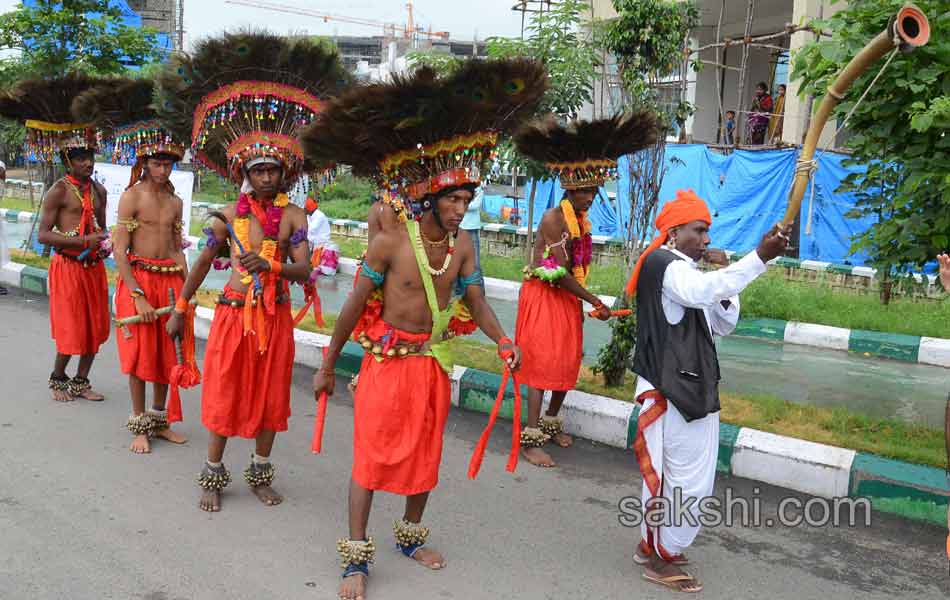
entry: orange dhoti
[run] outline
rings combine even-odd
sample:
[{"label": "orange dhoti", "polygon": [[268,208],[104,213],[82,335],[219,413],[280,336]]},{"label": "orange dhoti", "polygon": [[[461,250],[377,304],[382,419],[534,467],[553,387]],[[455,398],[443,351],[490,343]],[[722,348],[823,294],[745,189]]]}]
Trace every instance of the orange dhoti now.
[{"label": "orange dhoti", "polygon": [[[124,334],[119,333],[116,338],[122,374],[132,375],[146,382],[168,384],[171,371],[177,363],[174,343],[165,330],[165,325],[170,315],[164,315],[152,323],[139,323],[128,326],[133,337],[127,339]],[[173,259],[148,259],[129,255],[135,278],[150,305],[156,309],[169,305],[169,288],[174,289],[176,300],[180,295],[183,284],[182,273]],[[131,292],[120,277],[115,292],[116,319],[134,316],[137,314]],[[161,268],[177,270],[173,272],[154,271]]]},{"label": "orange dhoti", "polygon": [[566,391],[574,389],[578,378],[583,352],[583,324],[580,300],[570,292],[537,279],[529,279],[522,284],[519,300],[515,340],[522,352],[522,366],[518,374],[519,382],[535,389],[557,391]]},{"label": "orange dhoti", "polygon": [[[384,491],[407,496],[430,491],[437,485],[442,452],[444,429],[451,405],[450,379],[434,357],[421,355],[395,356],[378,360],[372,353],[367,352],[360,367],[358,383],[354,397],[354,459],[352,475],[354,482],[367,489]],[[398,331],[380,319],[364,332],[372,340],[379,340],[384,347],[395,338],[399,345],[422,345],[429,337],[429,333],[415,334]]]},{"label": "orange dhoti", "polygon": [[100,346],[109,338],[110,328],[109,292],[105,268],[100,260],[85,265],[75,259],[64,256],[57,252],[51,260],[48,275],[51,335],[55,342],[58,353],[68,355],[92,355],[97,353]]},{"label": "orange dhoti", "polygon": [[[218,303],[206,346],[202,390],[202,423],[210,432],[227,437],[254,438],[263,431],[286,431],[290,413],[290,392],[295,348],[290,302],[277,303],[274,314],[265,315],[263,325],[266,334],[267,346],[263,353],[259,351],[259,332],[244,334],[244,307]],[[223,296],[230,301],[241,304],[246,297],[226,287]]]}]

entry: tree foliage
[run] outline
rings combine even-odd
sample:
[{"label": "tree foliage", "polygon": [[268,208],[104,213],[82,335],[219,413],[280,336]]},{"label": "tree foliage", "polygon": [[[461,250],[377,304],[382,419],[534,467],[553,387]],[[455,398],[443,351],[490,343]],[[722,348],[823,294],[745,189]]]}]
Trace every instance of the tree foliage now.
[{"label": "tree foliage", "polygon": [[[654,146],[627,158],[629,188],[627,200],[630,210],[626,242],[629,273],[652,228],[663,180],[667,171],[665,156],[666,133],[673,121],[682,128],[693,108],[683,97],[671,106],[661,106],[656,93],[657,83],[688,66],[685,53],[690,32],[699,22],[699,11],[693,1],[653,0],[613,0],[618,16],[602,25],[600,37],[617,62],[625,104],[653,109],[659,114],[661,131]],[[600,350],[594,372],[603,373],[607,385],[620,386],[634,354],[637,326],[635,315],[611,320],[611,341]],[[626,300],[622,298],[620,307],[627,307]]]},{"label": "tree foliage", "polygon": [[155,56],[157,39],[153,30],[125,25],[122,21],[123,11],[107,0],[38,0],[34,6],[19,5],[0,19],[0,48],[19,51],[17,60],[27,66],[32,76],[56,76],[73,70],[102,75],[121,74],[127,67],[144,65]]},{"label": "tree foliage", "polygon": [[462,59],[455,55],[446,52],[435,50],[414,50],[407,53],[406,58],[410,67],[414,69],[424,67],[432,68],[435,72],[441,76],[447,76],[453,73],[462,63]]},{"label": "tree foliage", "polygon": [[[589,29],[586,13],[589,9],[588,0],[563,0],[555,4],[551,4],[546,11],[532,14],[524,39],[516,38],[490,37],[485,41],[488,56],[501,58],[521,56],[535,59],[544,64],[549,76],[549,88],[539,108],[539,114],[552,113],[565,120],[575,118],[582,107],[592,101],[596,68],[599,62],[597,49]],[[497,147],[501,163],[506,163],[533,179],[545,179],[550,177],[550,173],[543,165],[525,158],[516,152],[510,140],[505,140]]]},{"label": "tree foliage", "polygon": [[[917,5],[927,14],[931,25],[930,43],[909,53],[898,53],[857,108],[855,104],[887,60],[873,66],[854,83],[832,117],[841,120],[854,108],[847,125],[850,135],[845,144],[852,153],[849,163],[868,166],[866,172],[848,175],[840,190],[853,192],[858,200],[852,216],[872,216],[877,222],[853,240],[852,251],[864,250],[870,255],[872,263],[886,275],[920,269],[938,253],[950,247],[950,138],[945,134],[950,121],[950,17],[945,0],[916,0]],[[804,46],[795,56],[792,77],[802,80],[804,92],[821,97],[839,70],[884,27],[901,6],[904,0],[853,0],[832,18],[812,24],[831,33],[833,37]]]},{"label": "tree foliage", "polygon": [[[629,102],[636,104],[645,104],[659,109],[655,92],[656,84],[684,67],[687,45],[687,36],[700,23],[699,10],[694,1],[658,0],[613,0],[618,17],[608,22],[603,35],[604,44],[617,60],[619,74]],[[682,98],[665,116],[672,120],[683,123],[692,111],[692,107]]]}]

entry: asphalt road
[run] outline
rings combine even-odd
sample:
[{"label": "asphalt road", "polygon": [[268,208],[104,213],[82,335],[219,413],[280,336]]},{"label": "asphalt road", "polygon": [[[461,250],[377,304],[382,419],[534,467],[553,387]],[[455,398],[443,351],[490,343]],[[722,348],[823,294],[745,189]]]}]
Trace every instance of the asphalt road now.
[{"label": "asphalt road", "polygon": [[[334,542],[346,533],[345,503],[351,456],[352,408],[342,380],[329,408],[322,456],[311,455],[309,446],[314,410],[307,369],[296,369],[290,430],[279,436],[272,457],[278,469],[275,487],[287,496],[283,505],[266,508],[250,494],[240,475],[253,448],[249,440],[233,440],[224,459],[235,479],[223,497],[223,512],[211,515],[197,509],[198,489],[193,481],[203,461],[206,436],[199,421],[199,388],[183,391],[186,421],[176,428],[191,438],[184,447],[156,441],[151,455],[137,456],[128,452],[128,394],[112,338],[103,348],[91,377],[108,399],[103,403],[54,404],[46,387],[54,348],[48,340],[47,299],[11,290],[0,305],[0,599],[334,599],[340,572]],[[508,424],[500,423],[477,481],[465,477],[469,456],[486,418],[482,415],[453,410],[447,427],[440,486],[434,491],[424,523],[433,529],[429,543],[446,553],[448,568],[433,574],[396,553],[392,544],[391,521],[401,516],[402,499],[378,493],[369,528],[379,546],[367,597],[388,599],[581,599],[672,598],[678,595],[643,580],[631,557],[640,529],[621,526],[618,505],[625,496],[639,496],[640,480],[632,454],[581,441],[572,449],[554,451],[560,467],[542,471],[522,462],[514,476],[504,471]],[[847,527],[713,527],[704,529],[689,554],[706,590],[699,596],[712,599],[948,598],[950,587],[942,529],[873,512],[871,526]],[[761,498],[762,515],[774,515],[786,491],[720,475],[716,494]]]}]

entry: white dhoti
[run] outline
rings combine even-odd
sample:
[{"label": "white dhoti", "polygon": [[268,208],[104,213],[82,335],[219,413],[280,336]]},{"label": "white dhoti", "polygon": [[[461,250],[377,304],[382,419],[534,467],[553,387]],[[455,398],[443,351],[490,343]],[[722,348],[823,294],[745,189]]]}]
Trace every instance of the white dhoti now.
[{"label": "white dhoti", "polygon": [[[666,561],[671,561],[693,543],[699,531],[700,501],[712,495],[714,486],[718,454],[719,412],[687,423],[677,408],[659,395],[647,395],[638,416],[638,431],[634,446],[643,479],[642,505],[645,516],[654,498],[661,497],[666,500],[665,516],[660,526],[650,526],[645,518],[641,525],[642,535],[653,551]],[[692,514],[691,519],[679,514],[673,500],[678,495],[681,506],[685,506],[691,497],[696,499],[684,513]]]},{"label": "white dhoti", "polygon": [[[636,398],[645,398],[638,417],[638,432],[634,445],[643,481],[642,510],[647,514],[651,500],[660,496],[665,499],[666,522],[654,527],[645,519],[641,526],[643,537],[651,549],[668,562],[692,544],[701,527],[698,518],[703,513],[700,501],[712,495],[714,485],[719,444],[719,411],[687,423],[677,408],[666,400],[641,374],[637,381]],[[675,249],[670,251],[682,258],[668,264],[663,275],[661,301],[664,315],[670,325],[677,325],[684,317],[686,309],[702,309],[711,337],[731,334],[739,319],[739,292],[767,268],[755,251],[735,263],[715,271],[701,272],[690,257]],[[693,519],[686,518],[674,503],[677,495],[682,506],[694,497],[687,511]]]}]

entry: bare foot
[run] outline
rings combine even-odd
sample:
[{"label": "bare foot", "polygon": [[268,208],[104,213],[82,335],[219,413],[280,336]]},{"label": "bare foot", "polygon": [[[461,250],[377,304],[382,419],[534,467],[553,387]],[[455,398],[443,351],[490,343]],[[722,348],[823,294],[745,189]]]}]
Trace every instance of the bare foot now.
[{"label": "bare foot", "polygon": [[102,401],[106,398],[103,395],[91,389],[89,389],[77,395],[77,397],[96,402]]},{"label": "bare foot", "polygon": [[274,506],[279,504],[283,501],[283,497],[273,490],[270,486],[263,485],[250,488],[262,503],[269,506]]},{"label": "bare foot", "polygon": [[339,598],[342,600],[365,600],[366,576],[361,573],[357,573],[344,578],[340,587]]},{"label": "bare foot", "polygon": [[209,512],[216,512],[220,511],[220,492],[217,490],[204,490],[200,499],[199,505],[202,510]]},{"label": "bare foot", "polygon": [[70,381],[69,385],[71,395],[77,398],[83,398],[87,400],[96,402],[104,400],[104,396],[91,388],[91,385],[88,378],[76,376]]},{"label": "bare foot", "polygon": [[563,448],[570,447],[573,443],[573,437],[565,433],[562,432],[555,435],[552,439],[554,443]]},{"label": "bare foot", "polygon": [[694,577],[677,566],[655,558],[645,567],[643,578],[654,583],[657,583],[677,591],[689,593],[695,593],[701,591],[703,588],[702,584]]},{"label": "bare foot", "polygon": [[546,452],[539,448],[522,448],[522,455],[533,465],[541,467],[553,467],[557,465],[552,458]]},{"label": "bare foot", "polygon": [[438,552],[423,547],[416,550],[412,557],[416,561],[432,570],[439,570],[445,567],[446,563],[444,557]]},{"label": "bare foot", "polygon": [[147,434],[142,434],[134,437],[133,441],[130,447],[130,449],[133,453],[140,454],[150,453],[150,442]]},{"label": "bare foot", "polygon": [[180,444],[187,442],[187,438],[185,436],[170,429],[170,426],[154,432],[155,436],[166,440],[173,443]]},{"label": "bare foot", "polygon": [[51,389],[51,395],[53,400],[59,402],[71,402],[75,400],[67,391],[59,389]]}]

